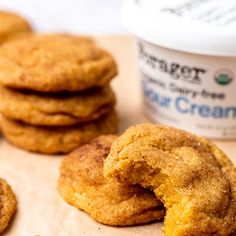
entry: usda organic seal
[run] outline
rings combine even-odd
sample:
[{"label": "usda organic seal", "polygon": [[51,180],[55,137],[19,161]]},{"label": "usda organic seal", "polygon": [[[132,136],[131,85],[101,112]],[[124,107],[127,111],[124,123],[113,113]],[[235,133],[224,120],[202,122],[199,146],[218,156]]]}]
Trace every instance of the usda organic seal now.
[{"label": "usda organic seal", "polygon": [[223,70],[222,70],[218,72],[217,72],[215,76],[215,81],[220,85],[224,85],[222,86],[228,85],[232,82],[233,78],[233,74],[231,72]]}]

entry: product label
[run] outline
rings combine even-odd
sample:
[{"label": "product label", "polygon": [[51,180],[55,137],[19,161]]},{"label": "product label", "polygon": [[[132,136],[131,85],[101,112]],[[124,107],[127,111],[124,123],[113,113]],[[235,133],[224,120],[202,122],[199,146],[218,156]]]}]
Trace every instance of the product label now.
[{"label": "product label", "polygon": [[145,112],[154,120],[163,123],[187,130],[205,136],[216,138],[226,138],[224,139],[236,138],[236,86],[235,69],[236,58],[224,58],[209,56],[204,56],[185,53],[158,47],[140,40],[137,45],[138,53],[138,59],[140,67],[143,93],[144,97]]}]

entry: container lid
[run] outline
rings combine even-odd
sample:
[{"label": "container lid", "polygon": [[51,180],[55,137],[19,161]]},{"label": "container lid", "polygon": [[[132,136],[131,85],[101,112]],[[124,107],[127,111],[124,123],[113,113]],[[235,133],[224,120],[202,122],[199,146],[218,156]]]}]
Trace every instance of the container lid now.
[{"label": "container lid", "polygon": [[125,0],[124,3],[123,16],[126,27],[131,33],[140,38],[160,46],[187,52],[200,54],[224,56],[236,56],[236,0]]}]

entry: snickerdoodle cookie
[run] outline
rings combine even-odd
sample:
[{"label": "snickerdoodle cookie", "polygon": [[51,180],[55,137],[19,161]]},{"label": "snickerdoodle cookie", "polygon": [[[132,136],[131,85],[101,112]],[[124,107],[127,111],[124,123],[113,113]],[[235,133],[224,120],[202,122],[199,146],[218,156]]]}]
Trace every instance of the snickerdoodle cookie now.
[{"label": "snickerdoodle cookie", "polygon": [[236,231],[236,169],[226,155],[210,141],[208,140],[177,129],[165,126],[146,124],[142,124],[130,128],[113,143],[110,153],[104,164],[104,171],[105,177],[109,179],[116,178],[125,183],[138,184],[146,188],[153,190],[156,195],[164,204],[167,210],[166,214],[164,231],[166,236],[194,236],[217,235],[222,236],[235,235]]},{"label": "snickerdoodle cookie", "polygon": [[94,121],[66,127],[56,127],[34,126],[21,122],[2,117],[1,123],[2,131],[6,139],[13,144],[23,149],[35,152],[51,154],[62,153],[67,153],[78,147],[83,144],[88,142],[92,139],[102,134],[116,133],[117,127],[117,117],[114,111],[113,111],[108,114],[101,117],[97,120]]},{"label": "snickerdoodle cookie", "polygon": [[138,186],[133,186],[128,183],[121,183],[113,179],[107,181],[103,176],[103,163],[109,153],[112,143],[116,138],[116,136],[110,135],[98,137],[86,145],[82,146],[67,156],[63,161],[60,170],[61,173],[58,184],[58,189],[63,198],[69,203],[86,212],[98,222],[109,225],[123,226],[147,223],[155,220],[159,220],[164,217],[165,211],[161,202],[157,199],[153,193],[148,190]]},{"label": "snickerdoodle cookie", "polygon": [[48,94],[25,91],[19,91],[5,87],[0,86],[0,112],[5,116],[9,118],[22,121],[29,124],[37,125],[54,126],[71,125],[83,122],[91,121],[97,119],[103,115],[112,111],[115,101],[115,95],[109,86],[95,89],[88,91],[77,93]]},{"label": "snickerdoodle cookie", "polygon": [[13,193],[11,188],[8,184],[4,179],[0,178],[0,233],[4,231],[4,229],[8,226],[9,222],[16,210],[16,199],[14,193]]},{"label": "snickerdoodle cookie", "polygon": [[1,44],[9,40],[28,34],[32,32],[31,26],[30,25],[26,20],[19,16],[15,14],[10,12],[0,11],[0,44]]},{"label": "snickerdoodle cookie", "polygon": [[35,35],[12,41],[4,44],[0,50],[0,85],[21,89],[26,89],[35,91],[50,92],[75,91],[81,91],[93,87],[100,87],[106,84],[116,75],[117,71],[116,63],[115,62],[110,54],[96,45],[90,38],[68,35],[58,35]]}]

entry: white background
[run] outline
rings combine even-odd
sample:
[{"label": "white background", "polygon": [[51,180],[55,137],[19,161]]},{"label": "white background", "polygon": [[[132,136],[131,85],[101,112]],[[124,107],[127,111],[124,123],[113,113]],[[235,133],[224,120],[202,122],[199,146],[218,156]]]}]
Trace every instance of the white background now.
[{"label": "white background", "polygon": [[4,9],[18,12],[30,20],[36,29],[44,32],[51,31],[64,31],[82,33],[86,34],[89,33],[95,34],[124,33],[124,31],[121,20],[121,8],[122,0],[0,0],[0,9],[4,11]]}]

